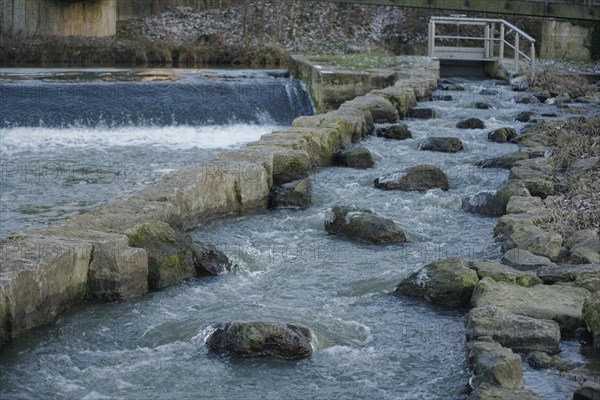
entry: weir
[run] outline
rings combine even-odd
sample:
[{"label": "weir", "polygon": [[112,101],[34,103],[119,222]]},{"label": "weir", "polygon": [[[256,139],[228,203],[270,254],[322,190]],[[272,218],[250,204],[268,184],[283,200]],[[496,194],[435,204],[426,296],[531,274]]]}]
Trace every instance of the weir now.
[{"label": "weir", "polygon": [[161,289],[195,276],[190,238],[185,232],[199,225],[220,217],[256,212],[267,209],[271,187],[307,177],[312,168],[331,165],[334,152],[359,140],[372,130],[374,122],[380,121],[381,115],[402,115],[422,97],[437,87],[438,73],[435,61],[425,59],[422,64],[411,63],[412,67],[397,75],[392,85],[346,102],[339,110],[316,116],[296,118],[291,127],[265,135],[242,150],[220,154],[216,160],[168,174],[159,182],[124,200],[115,201],[93,211],[53,224],[47,230],[25,230],[0,242],[0,344],[37,326],[47,324],[67,308],[87,298],[120,299],[142,295],[150,289]]}]

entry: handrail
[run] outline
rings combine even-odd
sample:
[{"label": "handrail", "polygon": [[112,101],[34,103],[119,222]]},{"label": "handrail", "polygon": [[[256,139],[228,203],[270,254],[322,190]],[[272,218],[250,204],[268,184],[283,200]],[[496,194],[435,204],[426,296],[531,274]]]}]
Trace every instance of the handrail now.
[{"label": "handrail", "polygon": [[[504,60],[504,51],[505,45],[512,49],[515,71],[519,73],[519,58],[522,56],[524,60],[529,61],[531,65],[531,73],[535,74],[535,39],[514,25],[505,20],[501,19],[472,18],[464,16],[440,16],[438,17],[431,17],[429,24],[429,39],[428,52],[429,56],[435,56],[436,46],[436,39],[451,40],[478,40],[484,42],[483,48],[479,47],[466,47],[458,48],[458,41],[456,45],[460,55],[466,59],[499,60]],[[483,26],[485,29],[484,37],[474,37],[455,35],[436,35],[436,24],[469,25]],[[521,38],[527,40],[530,44],[530,54],[528,55],[520,49],[519,43]],[[510,35],[514,35],[514,45],[505,39]],[[473,53],[470,49],[478,49],[483,52],[476,56],[477,52]],[[499,56],[494,55],[496,48],[496,42],[498,45]],[[440,47],[439,50],[448,52],[448,47]],[[449,55],[449,58],[455,58],[455,55]],[[496,25],[499,25],[499,31],[496,30]],[[499,37],[495,36],[499,33]]]}]

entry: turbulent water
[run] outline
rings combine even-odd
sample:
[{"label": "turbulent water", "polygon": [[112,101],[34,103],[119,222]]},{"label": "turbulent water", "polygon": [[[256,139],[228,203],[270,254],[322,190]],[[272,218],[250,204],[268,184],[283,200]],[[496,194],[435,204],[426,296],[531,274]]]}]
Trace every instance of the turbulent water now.
[{"label": "turbulent water", "polygon": [[166,172],[198,164],[211,158],[218,152],[254,140],[278,127],[288,125],[298,116],[313,113],[310,98],[299,82],[286,77],[283,71],[135,70],[40,70],[0,69],[0,180],[2,187],[0,198],[0,237],[4,237],[24,226],[39,227],[95,207],[112,199],[129,195],[156,181]]},{"label": "turbulent water", "polygon": [[[420,300],[397,296],[392,292],[403,277],[430,261],[451,256],[497,260],[501,254],[491,235],[496,219],[461,212],[461,199],[468,194],[500,187],[507,179],[508,171],[478,168],[473,164],[480,159],[516,151],[516,145],[488,143],[487,131],[503,126],[524,127],[513,119],[524,107],[538,109],[541,105],[525,106],[514,103],[515,93],[498,81],[468,81],[466,92],[454,92],[455,101],[423,103],[439,112],[435,120],[407,120],[415,139],[395,142],[372,136],[363,143],[376,155],[376,168],[364,170],[331,167],[318,170],[311,176],[314,186],[312,207],[304,211],[280,210],[214,221],[193,231],[195,239],[214,243],[238,265],[237,271],[214,278],[198,279],[130,301],[106,304],[83,304],[60,316],[55,324],[32,332],[8,344],[0,355],[0,397],[10,399],[135,399],[326,398],[443,399],[465,398],[469,375],[465,361],[465,312],[428,305]],[[214,323],[233,320],[263,320],[301,323],[314,329],[316,351],[311,358],[292,362],[224,359],[209,353],[204,342]],[[376,246],[326,234],[322,227],[331,207],[340,204],[369,208],[397,222],[407,233],[409,244]],[[383,174],[426,162],[440,166],[449,176],[451,190],[414,193],[376,190],[372,181]],[[526,386],[547,399],[569,399],[576,384],[566,379],[526,369]],[[419,142],[430,136],[457,136],[465,143],[465,151],[454,155],[417,150]],[[458,130],[453,127],[460,119],[475,116],[486,121],[486,130]],[[582,362],[577,343],[563,343],[566,358]],[[476,110],[473,101],[486,101],[494,106],[492,110]],[[153,141],[140,145],[140,152],[151,150]],[[494,89],[496,94],[483,96],[478,94],[483,89]],[[211,153],[198,144],[197,155]],[[220,138],[216,132],[206,140]]]}]

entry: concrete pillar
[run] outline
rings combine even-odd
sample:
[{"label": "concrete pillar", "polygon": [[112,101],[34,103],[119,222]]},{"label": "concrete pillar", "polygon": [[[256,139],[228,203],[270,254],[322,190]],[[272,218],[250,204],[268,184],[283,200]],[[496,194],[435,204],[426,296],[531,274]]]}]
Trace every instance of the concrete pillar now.
[{"label": "concrete pillar", "polygon": [[578,60],[591,60],[591,55],[589,47],[591,43],[592,28],[576,25],[570,22],[551,19],[545,19],[542,23],[542,36],[540,42],[540,48],[539,50],[540,58],[550,58]]},{"label": "concrete pillar", "polygon": [[0,22],[2,22],[2,34],[10,36],[80,36],[95,37],[112,36],[116,34],[117,8],[116,0],[89,0],[85,1],[69,0],[0,0]]}]

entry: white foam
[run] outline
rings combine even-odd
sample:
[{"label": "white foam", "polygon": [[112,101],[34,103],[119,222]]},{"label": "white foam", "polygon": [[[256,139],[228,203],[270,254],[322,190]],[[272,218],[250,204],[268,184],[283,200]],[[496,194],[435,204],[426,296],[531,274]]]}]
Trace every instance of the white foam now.
[{"label": "white foam", "polygon": [[62,129],[58,128],[12,128],[3,130],[0,143],[0,151],[4,154],[12,154],[24,151],[41,152],[45,153],[54,149],[77,148],[103,149],[114,146],[161,147],[177,150],[182,150],[195,148],[202,149],[225,148],[257,140],[263,135],[281,127],[272,125],[233,124],[229,125],[192,127],[187,126],[145,127],[95,128],[78,127]]}]

